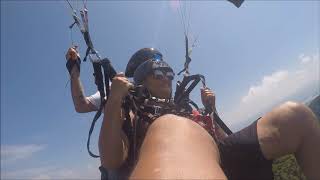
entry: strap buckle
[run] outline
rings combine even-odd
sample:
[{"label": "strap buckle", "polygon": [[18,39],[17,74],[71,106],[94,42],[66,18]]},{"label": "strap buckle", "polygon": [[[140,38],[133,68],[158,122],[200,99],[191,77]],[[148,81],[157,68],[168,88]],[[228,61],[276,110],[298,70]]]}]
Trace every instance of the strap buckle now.
[{"label": "strap buckle", "polygon": [[154,114],[155,116],[162,115],[160,114],[161,112],[161,107],[159,106],[154,106]]}]

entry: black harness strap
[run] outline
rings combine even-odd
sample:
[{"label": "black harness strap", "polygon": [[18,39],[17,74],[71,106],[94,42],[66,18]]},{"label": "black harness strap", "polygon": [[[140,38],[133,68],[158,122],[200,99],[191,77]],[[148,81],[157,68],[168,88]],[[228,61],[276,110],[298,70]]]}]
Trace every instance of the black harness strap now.
[{"label": "black harness strap", "polygon": [[[205,85],[205,78],[203,75],[197,74],[196,75],[186,76],[185,75],[182,82],[178,82],[177,85],[174,100],[174,102],[178,105],[182,107],[184,107],[189,104],[191,104],[197,108],[198,110],[196,103],[192,102],[189,97],[190,93],[199,82],[202,81],[204,87]],[[206,108],[205,106],[205,113],[208,114],[214,113],[213,116],[217,123],[228,135],[232,134],[232,132],[225,124],[217,114],[211,107],[207,106]],[[193,81],[190,86],[186,89],[186,86],[192,81]]]},{"label": "black harness strap", "polygon": [[104,75],[105,85],[106,89],[105,87],[106,96],[109,97],[110,88],[109,85],[110,81],[112,81],[112,79],[116,76],[117,72],[116,71],[111,64],[110,60],[108,58],[104,58],[103,60],[102,58],[101,65],[103,69]]},{"label": "black harness strap", "polygon": [[[176,93],[175,91],[174,101],[177,105],[181,105],[182,103],[189,102],[189,97],[190,93],[198,83],[199,83],[201,79],[203,83],[205,86],[205,79],[203,75],[197,74],[196,75],[186,76],[185,75],[182,81],[183,82],[177,82]],[[186,89],[187,85],[192,81],[193,81],[190,86]]]},{"label": "black harness strap", "polygon": [[[93,154],[90,149],[90,140],[96,121],[98,120],[102,113],[102,111],[109,95],[110,88],[109,83],[116,74],[115,70],[112,66],[109,59],[105,58],[104,59],[98,62],[93,62],[94,73],[95,81],[96,84],[101,98],[101,103],[99,109],[95,115],[90,128],[87,143],[87,149],[91,157],[97,158],[101,156]],[[103,68],[103,72],[102,74],[102,69],[100,68]],[[104,76],[104,81],[103,79]]]},{"label": "black harness strap", "polygon": [[100,94],[101,100],[101,105],[103,105],[103,103],[105,96],[105,90],[104,90],[105,88],[103,82],[103,76],[101,68],[101,64],[97,63],[91,63],[93,64],[94,74],[93,74],[95,78],[95,83]]},{"label": "black harness strap", "polygon": [[90,149],[90,141],[92,133],[93,132],[96,121],[98,120],[102,112],[103,106],[100,106],[99,110],[97,112],[94,117],[92,122],[91,125],[88,136],[87,143],[87,148],[88,152],[90,155],[91,156],[95,158],[101,157],[100,156],[93,154]]},{"label": "black harness strap", "polygon": [[99,156],[92,153],[90,149],[90,141],[92,133],[93,132],[96,121],[98,120],[101,115],[105,102],[104,97],[105,99],[105,94],[103,80],[103,75],[101,69],[101,64],[97,63],[93,63],[94,75],[95,79],[95,83],[100,94],[100,99],[101,101],[99,109],[95,115],[91,124],[91,125],[88,136],[87,143],[87,148],[89,155],[95,158],[98,158]]},{"label": "black harness strap", "polygon": [[214,119],[221,128],[229,135],[233,134],[233,133],[228,127],[227,125],[226,127],[226,125],[221,119],[216,112],[215,110],[213,114],[214,118]]}]

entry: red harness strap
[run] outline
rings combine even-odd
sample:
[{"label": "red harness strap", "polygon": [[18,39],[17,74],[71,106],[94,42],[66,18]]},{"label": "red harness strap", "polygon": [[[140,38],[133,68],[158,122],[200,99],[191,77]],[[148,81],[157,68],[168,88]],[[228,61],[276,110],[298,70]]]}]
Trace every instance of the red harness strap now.
[{"label": "red harness strap", "polygon": [[216,135],[216,127],[213,122],[213,120],[209,115],[205,115],[205,116],[199,113],[199,111],[195,110],[192,111],[193,115],[193,119],[192,120],[199,124],[202,127],[215,139],[217,138]]}]

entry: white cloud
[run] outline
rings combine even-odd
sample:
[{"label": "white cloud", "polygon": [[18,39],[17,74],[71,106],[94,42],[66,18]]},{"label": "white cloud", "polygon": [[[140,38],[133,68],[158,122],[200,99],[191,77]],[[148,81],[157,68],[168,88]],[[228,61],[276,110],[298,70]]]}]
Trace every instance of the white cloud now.
[{"label": "white cloud", "polygon": [[20,167],[13,170],[8,168],[11,166],[15,168],[17,164],[21,165],[21,160],[30,159],[35,156],[36,153],[42,151],[47,147],[44,145],[29,144],[25,145],[1,145],[1,179],[54,179],[100,179],[100,172],[98,168],[100,165],[100,161],[97,159],[90,159],[89,162],[85,163],[82,165],[77,164],[73,167],[60,167],[51,166],[35,167]]},{"label": "white cloud", "polygon": [[51,179],[50,176],[43,174],[39,174],[41,175],[36,176],[33,178],[30,179],[39,180],[50,180]]},{"label": "white cloud", "polygon": [[299,57],[300,61],[301,59],[301,64],[306,64],[310,62],[311,60],[312,62],[312,58],[309,56],[307,56],[303,54],[302,53]]},{"label": "white cloud", "polygon": [[41,167],[39,168],[31,168],[21,169],[10,171],[2,171],[1,175],[1,179],[42,179],[40,178],[47,179],[51,179],[49,175],[46,174],[50,171],[54,171],[56,169],[52,167]]},{"label": "white cloud", "polygon": [[279,70],[272,73],[263,77],[260,82],[248,88],[248,93],[242,97],[239,103],[229,112],[224,113],[224,117],[227,121],[227,123],[236,129],[248,124],[248,120],[255,120],[251,118],[253,118],[259,114],[268,110],[275,105],[280,103],[295,95],[304,91],[305,89],[310,88],[317,90],[319,90],[320,84],[320,69],[319,71],[320,64],[319,55],[309,56],[304,55],[300,55],[299,58],[300,66],[292,70]]},{"label": "white cloud", "polygon": [[99,160],[95,160],[94,162],[88,164],[84,164],[81,168],[77,168],[73,167],[69,168],[49,167],[41,167],[21,169],[12,171],[3,171],[1,174],[1,179],[35,179],[33,180],[39,179],[43,180],[58,179],[99,179],[100,177],[100,172],[98,168],[100,164]]},{"label": "white cloud", "polygon": [[260,85],[250,87],[248,94],[242,98],[242,103],[250,103],[248,102],[253,101],[257,98],[255,97],[265,97],[269,95],[270,95],[270,90],[279,88],[279,86],[282,82],[283,83],[288,80],[288,71],[284,71],[280,70],[281,71],[278,71],[269,76],[265,76],[262,81]]},{"label": "white cloud", "polygon": [[1,163],[6,163],[13,162],[17,160],[25,159],[30,157],[35,153],[36,153],[45,149],[45,145],[27,144],[29,145],[1,145]]}]

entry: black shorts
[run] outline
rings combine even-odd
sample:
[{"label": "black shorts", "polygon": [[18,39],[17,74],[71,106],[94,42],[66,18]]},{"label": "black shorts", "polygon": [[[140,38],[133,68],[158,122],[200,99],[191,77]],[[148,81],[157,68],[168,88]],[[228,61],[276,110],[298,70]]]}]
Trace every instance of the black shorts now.
[{"label": "black shorts", "polygon": [[229,180],[248,180],[252,179],[261,180],[268,180],[273,179],[272,164],[272,160],[268,160],[264,157],[262,152],[258,141],[257,130],[257,120],[253,123],[247,127],[229,136],[220,142],[217,143],[219,148],[221,160],[221,166],[224,172]]}]

